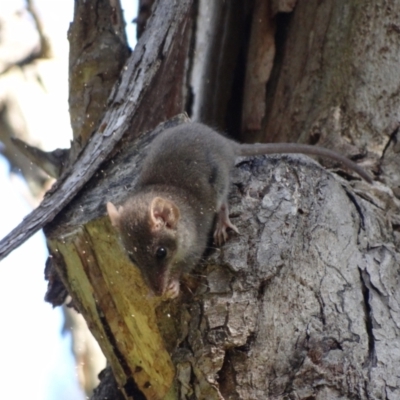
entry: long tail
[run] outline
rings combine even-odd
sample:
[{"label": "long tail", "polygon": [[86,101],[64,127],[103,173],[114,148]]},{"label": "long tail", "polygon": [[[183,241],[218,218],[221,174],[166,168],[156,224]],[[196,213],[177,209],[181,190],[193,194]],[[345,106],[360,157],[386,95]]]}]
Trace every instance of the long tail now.
[{"label": "long tail", "polygon": [[339,162],[357,173],[365,180],[371,184],[373,181],[370,175],[361,167],[346,157],[334,151],[321,147],[309,145],[293,143],[269,143],[267,144],[251,144],[249,145],[245,144],[239,145],[239,155],[246,156],[269,154],[307,154],[329,158]]}]

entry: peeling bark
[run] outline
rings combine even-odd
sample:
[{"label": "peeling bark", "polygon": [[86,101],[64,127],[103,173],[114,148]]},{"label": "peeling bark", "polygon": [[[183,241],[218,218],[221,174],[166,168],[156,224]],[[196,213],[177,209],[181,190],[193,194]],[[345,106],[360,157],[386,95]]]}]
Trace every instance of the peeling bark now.
[{"label": "peeling bark", "polygon": [[[123,253],[105,215],[105,205],[108,200],[120,204],[126,199],[137,175],[137,166],[157,132],[143,136],[131,153],[120,154],[71,205],[70,210],[46,230],[53,256],[62,256],[68,281],[80,283],[68,289],[81,304],[93,304],[82,313],[92,322],[91,328],[110,360],[118,353],[118,362],[131,346],[138,347],[126,360],[142,360],[140,374],[148,371],[143,360],[155,357],[143,382],[133,371],[134,380],[146,398],[152,398],[142,385],[157,379],[153,374],[161,369],[164,379],[170,367],[178,398],[219,399],[230,398],[265,398],[282,399],[295,396],[330,399],[343,398],[367,399],[370,393],[384,393],[388,389],[383,377],[395,379],[398,360],[396,353],[388,354],[385,348],[395,349],[399,340],[388,332],[396,328],[390,315],[399,295],[398,266],[400,256],[389,236],[384,247],[374,245],[375,237],[382,230],[377,196],[383,196],[393,211],[399,210],[399,202],[378,185],[369,201],[362,197],[370,185],[356,180],[351,186],[344,179],[332,176],[307,157],[261,157],[239,160],[233,179],[233,189],[230,197],[231,217],[240,230],[240,235],[233,235],[221,250],[215,249],[183,285],[183,297],[175,301],[151,305],[139,273]],[[135,334],[135,329],[144,330],[143,324],[129,325],[129,316],[140,322],[146,315],[146,333]],[[155,348],[145,341],[150,339],[159,346]],[[114,369],[119,383],[122,372]],[[169,354],[171,358],[166,364],[161,360]],[[102,199],[99,195],[101,188],[107,194]],[[108,350],[104,341],[114,343]],[[395,388],[391,388],[394,397],[398,395]],[[391,305],[386,301],[393,296]]]},{"label": "peeling bark", "polygon": [[[400,236],[399,201],[397,89],[399,59],[396,18],[400,6],[385,3],[330,1],[270,2],[277,29],[275,45],[277,50],[271,75],[260,67],[270,52],[271,26],[263,25],[261,37],[250,38],[250,24],[266,6],[257,2],[219,3],[199,2],[197,15],[193,14],[190,1],[173,6],[156,1],[154,11],[120,81],[113,90],[105,117],[71,172],[66,174],[35,216],[24,225],[31,230],[46,223],[45,229],[52,255],[54,300],[59,302],[65,292],[59,288],[64,284],[106,354],[120,391],[119,395],[108,369],[98,393],[111,382],[111,392],[127,399],[396,399],[400,398],[399,369]],[[183,279],[181,297],[164,303],[150,296],[137,268],[128,261],[104,212],[107,200],[120,205],[134,189],[141,163],[153,139],[167,126],[185,121],[184,115],[155,127],[185,109],[186,105],[194,118],[222,127],[238,122],[235,129],[238,134],[242,115],[254,116],[257,123],[256,135],[272,141],[296,141],[324,144],[361,161],[381,180],[371,185],[347,176],[341,169],[332,174],[305,156],[240,158],[236,163],[229,202],[232,222],[241,230],[219,249],[210,248],[195,271]],[[255,86],[243,88],[247,71],[251,73],[252,60],[263,75]],[[3,256],[27,235],[20,229],[0,252]],[[279,12],[289,10],[296,3],[291,16],[283,19]]]}]

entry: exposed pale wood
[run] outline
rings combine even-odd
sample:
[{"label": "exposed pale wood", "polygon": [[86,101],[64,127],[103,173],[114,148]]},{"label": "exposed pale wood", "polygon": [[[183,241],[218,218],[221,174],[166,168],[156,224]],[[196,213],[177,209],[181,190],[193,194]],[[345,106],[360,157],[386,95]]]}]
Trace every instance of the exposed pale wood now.
[{"label": "exposed pale wood", "polygon": [[[220,3],[200,2],[193,53],[189,52],[191,14],[187,13],[178,23],[168,12],[171,2],[160,2],[142,37],[147,47],[163,53],[149,57],[143,48],[136,65],[150,70],[136,69],[131,60],[127,72],[111,97],[109,119],[103,119],[104,142],[114,133],[117,137],[110,150],[98,144],[76,166],[83,169],[84,185],[59,207],[62,212],[45,227],[55,266],[107,356],[126,399],[275,399],[374,400],[399,398],[400,277],[400,216],[398,157],[398,100],[396,83],[399,72],[397,5],[383,2],[323,1],[299,1],[292,14],[278,29],[280,47],[268,85],[265,126],[268,140],[318,142],[355,156],[368,149],[366,162],[383,181],[372,184],[335,177],[306,157],[259,157],[238,159],[230,197],[231,219],[239,229],[221,249],[210,248],[202,264],[182,280],[182,297],[170,302],[158,303],[147,291],[135,266],[128,262],[105,215],[105,202],[122,203],[133,189],[141,162],[158,130],[137,138],[138,132],[145,132],[183,109],[186,101],[186,77],[193,64],[190,86],[194,113],[198,118],[220,123],[230,117],[229,97],[242,86],[234,87],[239,50],[227,49],[233,29],[244,47],[246,33],[243,25],[232,26],[232,10],[254,2]],[[106,162],[95,164],[88,157],[100,153]],[[207,5],[216,14],[207,22]],[[147,82],[135,77],[135,71],[148,77]],[[176,5],[174,17],[184,11]],[[60,184],[64,191],[76,187]],[[258,9],[249,7],[247,17]],[[80,179],[78,168],[74,180]],[[164,36],[159,42],[159,30]]]},{"label": "exposed pale wood", "polygon": [[[71,207],[46,229],[53,254],[61,254],[66,265],[61,269],[73,284],[69,289],[87,308],[82,310],[95,334],[112,363],[119,365],[114,370],[118,381],[125,391],[129,388],[129,372],[145,397],[154,394],[143,387],[159,373],[163,375],[158,387],[161,394],[171,382],[166,379],[173,361],[176,372],[171,398],[180,398],[175,392],[200,399],[253,398],[272,398],[281,400],[297,393],[329,399],[365,398],[367,392],[386,390],[382,376],[395,380],[398,359],[396,353],[388,354],[385,348],[396,348],[396,336],[390,337],[390,331],[395,328],[390,316],[390,307],[382,302],[386,295],[392,301],[399,296],[398,267],[400,256],[392,239],[387,238],[384,246],[376,242],[384,223],[384,214],[399,212],[400,204],[383,185],[372,187],[361,181],[351,186],[339,178],[334,178],[305,156],[289,157],[261,157],[238,160],[230,199],[232,220],[239,227],[240,235],[233,234],[224,247],[211,253],[210,257],[194,271],[191,282],[183,281],[183,297],[170,303],[153,303],[136,269],[121,251],[114,232],[104,215],[106,202],[110,200],[119,205],[125,200],[134,184],[144,154],[158,131],[141,137],[136,146],[125,150],[103,168],[102,173],[71,203]],[[377,337],[385,336],[384,347],[379,346]],[[135,325],[130,321],[129,314],[142,323]],[[377,359],[385,358],[385,366],[377,365]],[[143,369],[134,370],[138,362]],[[101,188],[106,195],[101,197]]]},{"label": "exposed pale wood", "polygon": [[[373,187],[363,182],[353,182],[352,186],[340,178],[334,179],[305,157],[241,159],[235,174],[230,202],[232,220],[240,228],[240,235],[233,234],[225,246],[214,251],[183,283],[183,296],[174,302],[144,306],[127,288],[142,284],[136,270],[126,262],[123,253],[114,253],[115,261],[107,268],[101,264],[111,262],[97,243],[89,247],[98,261],[94,268],[106,282],[117,269],[122,270],[128,285],[120,284],[127,292],[128,303],[138,312],[143,308],[151,317],[145,330],[163,343],[162,354],[171,360],[176,372],[171,388],[173,398],[222,399],[260,398],[282,400],[287,398],[356,399],[399,397],[397,381],[398,360],[397,353],[399,335],[397,305],[399,295],[399,236],[392,233],[397,223],[400,205],[391,188],[377,182]],[[133,188],[141,159],[154,134],[149,134],[139,140],[134,148],[131,140],[122,141],[122,152],[114,156],[115,165],[105,163],[96,177],[47,231],[53,243],[59,243],[64,235],[80,235],[78,228],[81,223],[92,241],[102,236],[92,226],[107,230],[109,226],[104,217],[105,201],[122,202]],[[285,43],[282,65],[277,64],[269,89],[276,92],[282,127],[297,126],[298,109],[285,102],[281,95],[289,96],[282,80],[287,68],[299,68],[294,77],[288,77],[289,84],[307,75],[314,83],[325,76],[312,76],[314,70],[307,63],[314,60],[314,36],[301,31],[318,25],[317,49],[324,49],[323,33],[327,34],[326,21],[339,22],[328,14],[338,15],[338,4],[329,3],[313,3],[315,14],[306,14],[304,29],[299,22],[297,14],[293,17],[286,40],[299,41],[307,39],[307,46],[298,48],[290,42]],[[346,110],[336,105],[336,97],[329,97],[331,107],[319,114],[312,112],[324,106],[309,96],[319,96],[320,87],[311,86],[298,91],[307,97],[308,114],[303,114],[305,124],[310,123],[312,133],[306,141],[334,142],[338,149],[349,155],[359,154],[364,144],[362,137],[342,138]],[[195,62],[203,63],[196,84],[192,85],[196,115],[224,117],[224,86],[229,79],[218,85],[202,87],[217,80],[224,61],[213,58],[219,43],[204,39],[202,52]],[[121,301],[122,295],[115,292],[115,308],[124,310],[118,318],[105,303],[105,321],[95,317],[101,313],[93,308],[86,315],[94,315],[93,330],[100,339],[106,321],[112,333],[106,340],[109,344],[115,334],[124,353],[130,342],[116,330],[120,325],[114,320],[121,318],[123,329],[128,329],[124,317],[129,310]],[[111,356],[118,382],[125,382],[124,390],[130,387],[126,378],[134,364],[125,371],[122,367],[124,358]],[[390,161],[396,151],[394,133],[386,149],[387,161],[384,169],[394,185],[395,171]],[[156,352],[150,343],[144,341],[140,351],[128,358],[137,361]],[[117,289],[101,282],[91,285],[93,298]],[[154,96],[141,111],[140,118],[144,120],[159,99]],[[147,394],[141,377],[132,375],[141,384],[134,389]],[[211,39],[221,27],[211,26],[208,32]],[[96,282],[89,268],[85,268],[88,281]],[[113,232],[109,229],[111,247],[117,246]],[[217,13],[210,23],[229,17]],[[144,371],[152,378],[150,362]],[[307,4],[302,3],[299,12],[302,17]],[[326,68],[335,68],[335,60],[330,60]],[[266,108],[267,125],[273,116]],[[289,139],[294,140],[304,132],[298,127],[297,136]],[[167,385],[164,381],[159,387],[161,394]],[[268,97],[266,107],[276,105]],[[104,351],[112,351],[106,342]],[[69,258],[67,269],[74,265]],[[303,62],[297,65],[297,54]],[[288,53],[294,57],[291,65]]]},{"label": "exposed pale wood", "polygon": [[[168,349],[173,350],[178,340],[178,333],[174,327],[177,322],[170,318],[173,312],[155,314],[159,302],[158,298],[151,298],[138,270],[128,260],[106,215],[106,204],[109,200],[119,205],[128,197],[140,169],[140,162],[149,144],[166,127],[186,121],[187,117],[182,115],[160,126],[150,134],[142,135],[135,146],[130,146],[120,153],[102,168],[101,172],[74,199],[67,210],[46,227],[45,231],[54,265],[73,299],[76,306],[88,322],[91,330],[98,341],[114,372],[117,381],[128,399],[135,398],[135,393],[140,392],[149,399],[164,399],[169,391],[174,391],[173,379],[175,372]],[[160,328],[164,336],[160,335]]]},{"label": "exposed pale wood", "polygon": [[68,290],[79,305],[78,307],[87,321],[95,337],[101,345],[102,349],[113,369],[117,381],[126,393],[127,398],[134,398],[134,392],[130,386],[138,387],[148,399],[162,399],[171,387],[174,371],[170,358],[158,333],[158,329],[152,304],[147,300],[148,292],[139,274],[121,254],[121,248],[108,221],[104,219],[86,224],[85,227],[61,238],[57,241],[49,239],[49,247],[58,265],[65,265],[66,282]]},{"label": "exposed pale wood", "polygon": [[[143,307],[151,316],[147,332],[163,339],[163,351],[170,356],[176,372],[171,397],[206,399],[248,398],[261,399],[312,398],[328,400],[396,398],[400,396],[397,383],[399,323],[398,312],[400,255],[398,251],[399,237],[394,233],[400,204],[390,187],[377,183],[371,186],[363,182],[348,183],[342,178],[334,178],[305,157],[241,159],[235,172],[230,200],[231,218],[239,229],[221,249],[211,250],[208,258],[182,284],[182,297],[175,301],[154,306],[153,310]],[[340,66],[341,51],[345,61],[349,54],[349,39],[364,10],[357,2],[299,2],[291,19],[286,20],[288,33],[281,38],[281,49],[268,85],[266,123],[270,130],[272,121],[277,124],[279,139],[330,142],[346,154],[359,155],[367,142],[353,131],[344,137],[344,126],[349,127],[348,111],[342,104],[355,106],[356,102],[341,94],[340,88],[352,86],[348,82],[352,77],[344,63],[344,76]],[[93,241],[98,237],[97,230],[86,226],[99,226],[100,231],[110,228],[103,215],[105,202],[111,198],[118,204],[129,195],[143,154],[154,135],[148,135],[127,151],[126,141],[122,142],[122,151],[114,159],[116,166],[104,164],[99,174],[71,204],[71,210],[64,212],[49,228],[48,236],[58,244],[63,234],[79,236],[80,223]],[[208,24],[199,24],[195,52],[194,67],[201,75],[192,75],[193,109],[197,118],[213,121],[227,119],[227,90],[233,71],[225,71],[228,51],[222,44],[230,42],[219,34],[231,32],[230,20],[228,5],[207,3],[214,13]],[[95,325],[93,329],[100,337],[106,321],[112,333],[107,339],[121,338],[120,349],[128,349],[128,341],[117,332],[116,318],[125,319],[126,307],[118,318],[103,304],[107,316],[103,322],[96,318],[100,313],[93,309]],[[128,268],[123,253],[115,253],[116,261],[106,269],[101,263],[110,261],[96,243],[89,250],[99,255],[94,269],[108,282],[116,268]],[[395,168],[389,168],[391,154],[396,153],[395,138],[396,123],[391,121],[391,145],[386,147],[387,175],[395,183]],[[154,346],[144,340],[141,350],[128,358],[139,360],[146,354],[155,354]],[[141,283],[134,266],[124,270],[125,280],[134,279],[124,290]],[[120,359],[111,357],[119,383],[127,376]],[[114,293],[115,289],[100,282],[91,286],[94,299],[107,288]],[[381,151],[384,141],[372,142],[369,151]],[[154,104],[149,102],[140,117],[147,118]],[[201,1],[198,21],[206,21],[207,12],[203,13]],[[89,268],[84,268],[88,280],[96,282]],[[139,375],[137,390],[147,393]],[[129,304],[139,302],[128,290]],[[123,295],[115,293],[116,305],[116,310]],[[120,185],[109,184],[117,174]],[[108,240],[116,246],[112,230]],[[102,200],[99,187],[105,188]],[[65,270],[73,267],[70,259]],[[86,217],[77,217],[80,209]],[[368,94],[368,88],[358,88]]]}]

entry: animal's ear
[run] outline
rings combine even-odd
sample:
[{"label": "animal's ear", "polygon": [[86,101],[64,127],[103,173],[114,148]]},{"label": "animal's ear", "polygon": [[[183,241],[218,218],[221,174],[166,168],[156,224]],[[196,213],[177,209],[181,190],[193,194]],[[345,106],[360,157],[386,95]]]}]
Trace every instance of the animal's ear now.
[{"label": "animal's ear", "polygon": [[150,207],[150,220],[151,226],[153,230],[158,230],[165,226],[171,229],[176,229],[180,217],[180,213],[178,207],[171,201],[167,199],[159,197],[155,197],[152,201]]},{"label": "animal's ear", "polygon": [[107,204],[107,212],[110,219],[111,223],[115,228],[119,229],[120,227],[120,221],[121,213],[123,209],[121,205],[117,210],[113,203],[109,202]]}]

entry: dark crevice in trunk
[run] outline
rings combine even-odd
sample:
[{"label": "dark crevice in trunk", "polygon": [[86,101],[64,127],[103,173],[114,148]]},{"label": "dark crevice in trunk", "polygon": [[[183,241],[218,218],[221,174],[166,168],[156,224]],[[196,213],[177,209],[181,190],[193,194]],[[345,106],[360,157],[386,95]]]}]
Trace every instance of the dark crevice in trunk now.
[{"label": "dark crevice in trunk", "polygon": [[226,128],[229,133],[234,139],[239,140],[241,136],[241,130],[244,88],[246,72],[246,66],[247,56],[251,31],[252,13],[247,13],[242,23],[243,27],[241,37],[241,42],[239,46],[239,50],[233,72],[231,95],[228,101],[227,110],[225,117]]},{"label": "dark crevice in trunk", "polygon": [[373,333],[373,322],[372,309],[369,301],[370,297],[370,288],[369,290],[370,283],[370,279],[368,273],[360,269],[360,280],[362,287],[362,292],[364,300],[364,306],[366,330],[368,337],[368,360],[364,361],[364,366],[376,367],[377,363],[375,347],[375,341]]},{"label": "dark crevice in trunk", "polygon": [[[270,77],[267,83],[266,94],[266,110],[264,118],[262,131],[265,131],[265,128],[268,122],[269,116],[274,99],[276,89],[281,71],[282,64],[285,52],[285,45],[289,28],[293,15],[293,13],[280,13],[275,16],[276,22],[276,29],[275,38],[276,52],[273,66]],[[274,131],[273,134],[277,134]],[[267,136],[269,133],[267,131]]]},{"label": "dark crevice in trunk", "polygon": [[366,230],[365,229],[365,222],[363,212],[353,193],[350,192],[346,190],[346,194],[349,199],[354,205],[357,212],[360,218],[360,225],[358,230],[358,234],[360,233],[360,229]]}]

